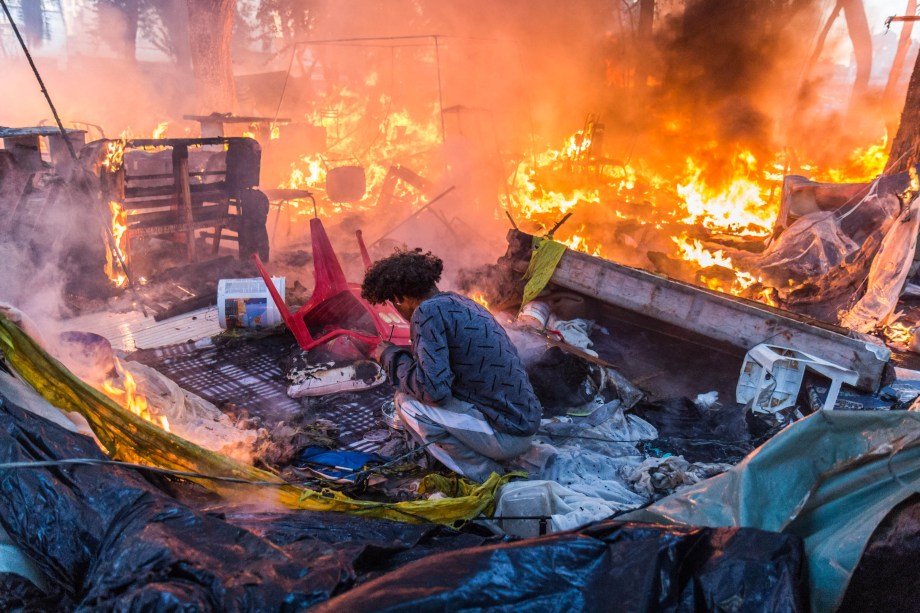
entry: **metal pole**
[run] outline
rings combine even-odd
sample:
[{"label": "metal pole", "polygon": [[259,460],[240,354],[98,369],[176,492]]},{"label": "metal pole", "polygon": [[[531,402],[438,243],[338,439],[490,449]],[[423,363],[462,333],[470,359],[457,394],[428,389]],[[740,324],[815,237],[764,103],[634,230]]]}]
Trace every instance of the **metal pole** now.
[{"label": "metal pole", "polygon": [[10,12],[5,0],[0,0],[0,3],[10,23],[24,53],[30,65],[50,108],[71,156],[74,161],[78,159],[72,144],[69,139],[65,129],[36,66],[13,18]]},{"label": "metal pole", "polygon": [[439,108],[441,123],[441,127],[442,143],[446,140],[446,135],[442,91],[441,72],[439,46],[439,35],[433,35],[434,40],[436,55],[437,78],[438,84]]}]

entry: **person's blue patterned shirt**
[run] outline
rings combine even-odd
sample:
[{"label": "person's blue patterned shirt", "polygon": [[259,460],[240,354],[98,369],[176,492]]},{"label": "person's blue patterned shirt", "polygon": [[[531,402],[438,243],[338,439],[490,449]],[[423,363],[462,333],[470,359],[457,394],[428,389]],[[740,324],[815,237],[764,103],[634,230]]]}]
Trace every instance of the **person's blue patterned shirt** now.
[{"label": "person's blue patterned shirt", "polygon": [[487,310],[471,299],[451,292],[441,292],[421,303],[411,317],[412,351],[392,346],[383,352],[381,361],[390,380],[399,390],[410,394],[425,404],[437,406],[452,396],[473,404],[486,416],[495,430],[514,435],[532,435],[539,426],[542,409],[515,348],[504,330]]}]

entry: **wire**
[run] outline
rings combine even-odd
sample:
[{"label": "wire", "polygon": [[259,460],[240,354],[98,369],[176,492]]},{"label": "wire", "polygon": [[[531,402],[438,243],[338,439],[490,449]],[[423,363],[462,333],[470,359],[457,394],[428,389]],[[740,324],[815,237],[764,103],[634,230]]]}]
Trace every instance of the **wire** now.
[{"label": "wire", "polygon": [[90,465],[103,466],[110,465],[149,471],[173,476],[222,481],[233,483],[262,486],[282,487],[292,484],[282,481],[256,481],[240,478],[209,475],[187,471],[182,471],[114,460],[105,460],[89,458],[73,458],[56,460],[13,462],[0,464],[0,470],[6,470],[22,468],[38,468],[73,465]]},{"label": "wire", "polygon": [[[23,468],[41,468],[74,465],[117,466],[153,472],[172,476],[199,479],[204,479],[257,486],[276,487],[299,485],[316,482],[331,483],[336,482],[323,478],[319,478],[297,482],[279,481],[255,481],[247,479],[233,477],[209,475],[195,472],[161,468],[152,466],[115,460],[107,460],[88,458],[74,458],[54,460],[13,462],[0,464],[0,470],[7,470]],[[442,440],[443,436],[413,449],[406,453],[384,464],[353,473],[348,477],[355,480],[364,475],[388,468],[427,448],[428,446]]]}]

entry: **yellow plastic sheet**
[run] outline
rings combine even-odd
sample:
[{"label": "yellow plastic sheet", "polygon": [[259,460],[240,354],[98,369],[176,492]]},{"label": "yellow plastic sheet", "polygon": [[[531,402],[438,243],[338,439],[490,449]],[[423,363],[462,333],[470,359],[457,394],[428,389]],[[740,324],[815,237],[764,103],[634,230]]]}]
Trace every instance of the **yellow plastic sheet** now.
[{"label": "yellow plastic sheet", "polygon": [[529,279],[524,288],[522,305],[526,304],[534,299],[546,286],[553,274],[562,256],[566,250],[566,246],[547,238],[534,238],[534,250],[527,270],[524,275],[524,279]]},{"label": "yellow plastic sheet", "polygon": [[358,515],[410,522],[433,522],[450,525],[494,512],[496,490],[516,474],[493,475],[482,485],[463,480],[452,485],[449,480],[428,479],[428,491],[440,484],[452,489],[450,498],[389,503],[355,500],[331,489],[318,492],[287,484],[275,475],[212,452],[164,430],[142,419],[85,383],[47,353],[16,325],[0,314],[0,349],[9,365],[50,403],[65,412],[77,412],[85,418],[111,458],[166,469],[186,471],[214,477],[230,477],[255,482],[273,482],[278,486],[262,486],[229,483],[208,479],[193,479],[201,485],[222,495],[251,500],[270,496],[289,508],[319,511],[338,511]]}]

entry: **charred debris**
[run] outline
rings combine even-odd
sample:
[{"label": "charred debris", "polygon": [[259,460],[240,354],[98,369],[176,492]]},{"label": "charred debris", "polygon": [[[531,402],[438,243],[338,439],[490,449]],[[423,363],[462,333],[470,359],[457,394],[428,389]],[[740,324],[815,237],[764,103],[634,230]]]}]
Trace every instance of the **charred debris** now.
[{"label": "charred debris", "polygon": [[[60,133],[43,128],[3,129],[2,194],[11,216],[6,235],[28,256],[22,265],[64,271],[67,316],[59,328],[37,323],[25,312],[6,306],[3,320],[28,332],[40,345],[6,329],[8,375],[3,380],[6,462],[47,462],[49,467],[5,472],[4,525],[25,566],[19,574],[5,575],[10,606],[54,600],[76,606],[133,603],[163,609],[167,592],[148,584],[117,591],[109,584],[125,574],[151,573],[167,585],[176,580],[164,567],[105,566],[102,561],[156,548],[200,569],[242,534],[249,541],[242,567],[263,577],[246,598],[274,609],[273,594],[297,595],[298,607],[317,604],[368,576],[385,573],[375,584],[383,595],[423,581],[412,559],[463,560],[470,575],[513,573],[542,547],[564,550],[579,533],[602,550],[615,540],[707,543],[732,560],[736,546],[760,552],[733,581],[766,597],[779,588],[793,610],[831,599],[858,603],[877,596],[867,579],[885,560],[850,566],[852,579],[814,591],[816,576],[799,536],[711,532],[607,522],[580,533],[564,531],[640,509],[717,487],[731,473],[745,474],[752,450],[781,446],[829,411],[857,411],[862,435],[895,412],[910,416],[920,389],[907,346],[843,328],[839,316],[877,324],[893,311],[855,307],[874,291],[898,299],[898,310],[913,310],[911,283],[873,276],[880,257],[907,265],[889,234],[913,214],[909,172],[864,185],[831,185],[788,176],[774,234],[759,245],[706,233],[706,239],[763,272],[796,280],[755,300],[767,282],[737,297],[706,287],[706,278],[732,270],[691,269],[683,262],[650,251],[647,271],[561,247],[554,262],[545,256],[552,239],[509,229],[506,252],[495,264],[460,270],[453,287],[487,305],[513,337],[545,410],[534,451],[507,467],[519,479],[472,491],[413,444],[392,408],[393,389],[367,352],[376,337],[409,344],[409,326],[392,307],[364,303],[355,284],[382,241],[370,245],[350,226],[326,229],[320,216],[310,220],[310,248],[268,252],[271,206],[312,193],[259,189],[260,147],[252,138],[130,139],[82,144],[83,132],[67,132],[81,152],[76,164],[60,154]],[[207,485],[211,454],[307,492],[325,492],[313,503],[303,493],[277,510],[274,495],[246,494],[246,485]],[[35,522],[23,510],[44,478],[57,485],[48,509],[68,509],[69,523],[91,538],[92,559],[81,559],[56,527]],[[395,168],[389,181],[408,180],[431,200],[395,225],[439,224],[458,242],[468,229],[449,223],[432,186],[406,168]],[[343,581],[305,587],[281,561],[305,554],[303,538],[310,538],[310,555],[330,554]],[[114,501],[117,492],[148,492],[142,516],[125,526],[81,501],[95,488]],[[55,398],[42,379],[44,350],[59,359],[78,393],[63,406],[83,415],[68,421],[40,397]],[[359,513],[370,504],[392,509],[379,517],[434,521],[425,528],[388,528],[332,511]],[[157,460],[155,441],[176,435],[200,450],[198,460]],[[871,553],[888,537],[874,525],[910,521],[913,506],[902,506],[858,535]],[[117,544],[168,509],[175,522],[159,536]],[[238,571],[221,564],[221,597],[210,579],[205,598],[229,598]],[[512,540],[512,558],[499,567],[485,560],[495,539]],[[110,457],[159,467],[166,475],[128,467],[97,468]],[[108,431],[123,418],[150,432],[138,439]],[[452,513],[438,505],[458,496],[484,504]],[[363,193],[363,177],[342,176],[344,192]],[[378,552],[368,559],[341,545],[342,537]],[[63,218],[87,231],[64,233],[49,220]],[[339,599],[347,607],[366,597],[360,587]],[[698,572],[729,573],[701,558]],[[754,585],[763,572],[785,580]],[[689,598],[682,592],[647,596],[652,599]],[[98,402],[127,415],[95,412]],[[885,503],[889,512],[904,499],[893,494]],[[460,583],[438,593],[455,599]],[[433,526],[462,522],[461,532]],[[332,490],[336,504],[320,512]],[[722,597],[705,589],[693,598]],[[613,234],[628,238],[628,223]],[[211,536],[190,540],[192,529]],[[534,543],[526,538],[559,532]],[[91,574],[73,575],[89,563]],[[71,470],[78,480],[60,481]]]},{"label": "charred debris", "polygon": [[[216,59],[214,96],[242,88],[262,112],[185,115],[195,125],[180,136],[106,138],[100,125],[65,128],[52,104],[57,126],[0,127],[0,208],[8,221],[0,232],[6,303],[0,305],[0,604],[3,610],[350,610],[474,608],[608,609],[612,592],[623,610],[896,610],[913,608],[920,465],[919,184],[915,159],[841,183],[784,172],[769,191],[750,182],[753,152],[702,149],[712,164],[688,159],[678,181],[609,154],[606,122],[593,113],[564,145],[539,155],[504,151],[494,113],[485,107],[443,104],[442,70],[452,66],[441,35],[320,41],[342,54],[320,78],[310,44],[295,43],[279,101],[264,105],[257,92],[281,72],[233,78],[228,54]],[[413,439],[394,407],[394,387],[371,355],[380,340],[411,347],[411,328],[394,304],[372,305],[361,296],[360,281],[373,260],[420,243],[451,261],[445,287],[487,307],[511,338],[544,410],[530,449],[479,484],[456,475]],[[735,27],[711,27],[731,12],[701,1],[663,30],[661,62],[677,72],[701,28],[733,49]],[[727,114],[722,126],[684,126],[691,136],[738,127],[733,144],[766,141],[766,116],[713,90],[706,100]],[[333,150],[355,133],[359,81],[387,116],[367,143]],[[425,49],[415,65],[437,69],[436,95],[395,75],[416,47]],[[332,101],[316,119],[278,118],[289,82],[292,98]],[[366,53],[389,57],[391,92],[378,97],[372,87],[388,79],[365,75]],[[740,93],[768,63],[755,56],[725,90]],[[649,41],[656,3],[638,1],[639,27]],[[653,95],[652,56],[631,68]],[[684,99],[680,77],[658,91],[665,100]],[[706,172],[730,187],[717,197],[705,190]],[[662,118],[667,143],[687,118]],[[839,2],[827,27],[841,9],[850,23],[857,3]],[[397,84],[416,97],[402,114]],[[233,20],[228,3],[220,3],[227,37]],[[616,80],[623,67],[611,59],[605,77]],[[782,16],[797,19],[804,3],[792,3]],[[707,52],[698,61],[718,67],[723,58]],[[621,108],[613,122],[637,121]],[[858,84],[869,77],[860,53]],[[486,260],[476,250],[499,243]],[[744,19],[767,19],[753,8]]]}]

